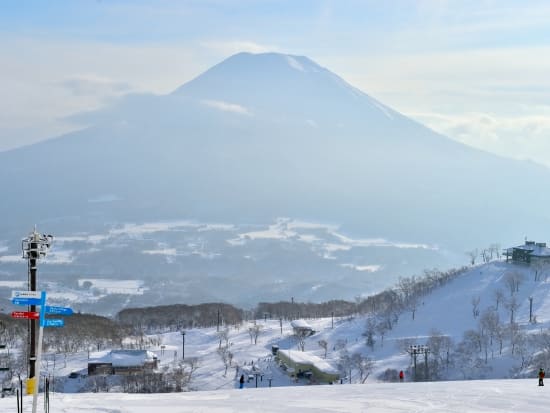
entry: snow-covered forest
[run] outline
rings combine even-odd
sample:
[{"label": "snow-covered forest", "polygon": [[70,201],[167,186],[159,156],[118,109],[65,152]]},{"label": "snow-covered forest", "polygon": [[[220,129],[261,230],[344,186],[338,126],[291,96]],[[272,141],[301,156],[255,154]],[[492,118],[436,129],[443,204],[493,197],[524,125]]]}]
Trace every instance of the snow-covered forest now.
[{"label": "snow-covered forest", "polygon": [[[550,335],[547,330],[550,314],[548,268],[521,266],[498,261],[445,272],[431,270],[418,277],[402,278],[394,287],[356,302],[334,301],[319,304],[294,302],[260,303],[251,311],[217,303],[194,306],[171,306],[123,310],[114,319],[78,313],[68,319],[65,328],[46,330],[42,371],[57,381],[56,390],[64,392],[86,391],[171,392],[191,390],[210,390],[235,387],[237,376],[243,372],[257,373],[275,387],[317,383],[286,372],[272,353],[272,346],[293,352],[301,352],[326,361],[339,373],[340,382],[350,384],[397,381],[397,373],[403,369],[406,381],[425,381],[520,378],[532,377],[539,367],[548,365],[550,353]],[[113,349],[145,349],[154,352],[159,360],[158,368],[147,373],[150,377],[144,383],[141,376],[109,377],[101,379],[87,375],[87,361]],[[26,373],[24,346],[26,327],[24,322],[3,317],[1,334],[8,348],[2,352],[2,363],[10,367],[13,380]],[[306,334],[292,327],[293,320],[304,320],[312,329]],[[78,381],[67,378],[73,372],[78,372]],[[414,346],[426,352],[415,354]],[[262,381],[261,387],[267,387],[267,381]]]}]

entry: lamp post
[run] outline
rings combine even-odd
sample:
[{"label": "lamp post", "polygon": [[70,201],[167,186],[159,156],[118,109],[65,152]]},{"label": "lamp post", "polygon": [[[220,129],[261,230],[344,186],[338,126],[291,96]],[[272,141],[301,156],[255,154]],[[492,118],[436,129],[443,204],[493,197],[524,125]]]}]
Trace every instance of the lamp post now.
[{"label": "lamp post", "polygon": [[[28,260],[28,283],[29,291],[37,291],[37,283],[36,279],[37,273],[37,261],[45,256],[53,241],[53,235],[38,234],[35,227],[33,232],[26,238],[22,240],[22,257]],[[36,364],[36,355],[37,339],[36,334],[37,320],[29,319],[29,365],[28,378],[32,380],[35,376]],[[31,305],[29,309],[32,313],[36,311],[36,305]]]},{"label": "lamp post", "polygon": [[182,339],[182,360],[186,359],[185,358],[185,352],[184,354],[185,348],[185,336],[186,332],[183,330],[181,331]]}]

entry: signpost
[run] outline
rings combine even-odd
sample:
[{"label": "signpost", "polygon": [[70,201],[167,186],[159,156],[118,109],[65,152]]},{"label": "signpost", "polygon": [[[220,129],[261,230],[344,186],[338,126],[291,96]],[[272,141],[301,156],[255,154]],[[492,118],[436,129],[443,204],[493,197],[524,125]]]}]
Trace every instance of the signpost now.
[{"label": "signpost", "polygon": [[[64,315],[73,315],[73,309],[66,307],[46,306],[46,291],[12,291],[12,303],[16,305],[40,306],[40,311],[16,311],[12,312],[12,318],[20,318],[35,319],[39,320],[39,331],[36,355],[36,372],[35,379],[39,379],[40,375],[40,368],[42,352],[43,336],[43,331],[44,327],[64,327],[64,319],[46,319],[45,314]],[[36,413],[38,386],[38,380],[34,385],[32,413]]]},{"label": "signpost", "polygon": [[64,325],[64,320],[62,319],[46,319],[45,318],[43,327],[63,327]]},{"label": "signpost", "polygon": [[40,305],[40,303],[41,303],[39,299],[23,298],[13,298],[11,302],[15,305],[34,306]]},{"label": "signpost", "polygon": [[39,319],[40,314],[38,313],[40,312],[22,311],[13,311],[11,314],[12,318],[20,319],[24,318],[25,319]]},{"label": "signpost", "polygon": [[45,305],[45,310],[46,314],[59,315],[72,315],[74,311],[70,308],[66,307],[46,306]]},{"label": "signpost", "polygon": [[25,298],[41,300],[41,292],[39,291],[32,291],[24,290],[22,291],[12,291],[12,299],[15,298]]},{"label": "signpost", "polygon": [[12,303],[15,305],[25,305],[29,306],[36,305],[40,305],[41,303],[40,291],[12,291]]}]

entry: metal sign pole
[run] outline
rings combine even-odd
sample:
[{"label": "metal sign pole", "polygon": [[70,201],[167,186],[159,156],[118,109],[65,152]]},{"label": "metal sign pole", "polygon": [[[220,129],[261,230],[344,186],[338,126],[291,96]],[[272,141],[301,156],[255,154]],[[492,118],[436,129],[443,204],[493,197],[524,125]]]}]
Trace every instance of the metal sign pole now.
[{"label": "metal sign pole", "polygon": [[39,328],[38,340],[36,362],[35,368],[36,372],[36,381],[34,389],[32,409],[32,413],[36,413],[37,403],[38,391],[40,376],[41,359],[42,353],[43,333],[46,308],[45,304],[46,300],[46,292],[42,290],[41,295],[40,317],[39,322],[40,327]]}]

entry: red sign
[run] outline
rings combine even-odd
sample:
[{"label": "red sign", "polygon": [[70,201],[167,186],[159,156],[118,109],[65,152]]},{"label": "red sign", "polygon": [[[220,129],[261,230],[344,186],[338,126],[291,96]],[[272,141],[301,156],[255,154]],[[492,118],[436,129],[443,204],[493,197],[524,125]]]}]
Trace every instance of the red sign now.
[{"label": "red sign", "polygon": [[40,315],[39,312],[29,312],[17,311],[13,311],[10,315],[14,318],[22,319],[20,318],[33,319],[39,319]]}]

